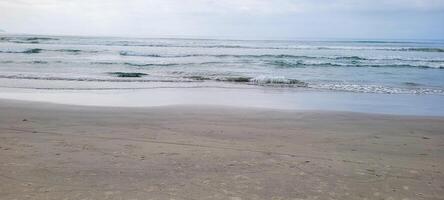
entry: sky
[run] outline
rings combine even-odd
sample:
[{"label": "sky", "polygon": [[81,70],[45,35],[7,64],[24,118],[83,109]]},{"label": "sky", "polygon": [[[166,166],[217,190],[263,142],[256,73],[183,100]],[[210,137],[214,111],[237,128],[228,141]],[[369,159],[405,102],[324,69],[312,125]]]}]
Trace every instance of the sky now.
[{"label": "sky", "polygon": [[444,0],[0,0],[0,30],[10,33],[65,35],[119,36],[142,37],[184,37],[258,39],[333,38],[355,39],[359,38],[376,39],[444,39]]}]

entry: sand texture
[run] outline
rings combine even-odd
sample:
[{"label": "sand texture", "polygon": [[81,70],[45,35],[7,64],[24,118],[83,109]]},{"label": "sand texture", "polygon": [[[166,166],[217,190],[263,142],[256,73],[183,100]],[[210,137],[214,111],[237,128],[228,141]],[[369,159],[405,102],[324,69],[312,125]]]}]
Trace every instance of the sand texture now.
[{"label": "sand texture", "polygon": [[199,106],[176,106],[145,108],[107,108],[74,106],[0,100],[0,200],[25,199],[141,199],[227,199],[231,200],[268,199],[341,199],[444,199],[444,118],[418,117],[315,111],[285,111],[257,109]]}]

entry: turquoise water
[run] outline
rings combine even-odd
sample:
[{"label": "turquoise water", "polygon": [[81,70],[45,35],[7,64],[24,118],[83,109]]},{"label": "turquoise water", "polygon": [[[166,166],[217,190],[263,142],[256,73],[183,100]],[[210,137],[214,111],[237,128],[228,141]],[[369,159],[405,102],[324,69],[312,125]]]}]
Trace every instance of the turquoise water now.
[{"label": "turquoise water", "polygon": [[444,41],[385,41],[367,40],[325,41],[249,41],[227,40],[177,39],[111,38],[101,37],[80,37],[0,35],[0,87],[7,88],[85,90],[114,90],[125,89],[198,87],[249,88],[288,88],[338,92],[431,95],[444,95]]}]

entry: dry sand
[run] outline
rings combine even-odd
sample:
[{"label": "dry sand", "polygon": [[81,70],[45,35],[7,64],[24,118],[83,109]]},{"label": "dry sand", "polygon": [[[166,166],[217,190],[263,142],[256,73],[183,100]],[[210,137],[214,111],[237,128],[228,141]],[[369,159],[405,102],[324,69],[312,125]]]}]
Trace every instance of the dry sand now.
[{"label": "dry sand", "polygon": [[188,106],[175,106],[148,108],[105,108],[73,106],[0,100],[0,199],[164,199],[339,199],[444,199],[444,118],[416,117],[317,111],[303,112],[220,107]]}]

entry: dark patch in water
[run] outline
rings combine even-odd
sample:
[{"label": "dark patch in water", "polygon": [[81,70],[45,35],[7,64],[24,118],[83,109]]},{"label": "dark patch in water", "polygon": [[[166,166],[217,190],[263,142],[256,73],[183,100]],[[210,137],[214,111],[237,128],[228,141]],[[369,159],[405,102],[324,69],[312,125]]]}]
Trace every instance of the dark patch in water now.
[{"label": "dark patch in water", "polygon": [[124,51],[120,51],[119,55],[120,54],[122,56],[136,56],[151,57],[162,57],[162,56],[155,54],[145,54],[134,52]]},{"label": "dark patch in water", "polygon": [[172,63],[167,63],[163,64],[163,63],[158,64],[152,63],[141,64],[133,63],[125,62],[124,64],[126,65],[140,67],[156,66],[173,66],[178,65],[180,64]]},{"label": "dark patch in water", "polygon": [[150,63],[146,64],[142,64],[132,63],[126,62],[122,64],[130,66],[142,67],[153,66],[155,65]]},{"label": "dark patch in water", "polygon": [[149,75],[145,73],[129,72],[111,72],[109,73],[108,74],[119,77],[126,77],[135,78],[144,76]]},{"label": "dark patch in water", "polygon": [[120,63],[112,62],[91,62],[91,64],[95,64],[106,65],[115,65]]},{"label": "dark patch in water", "polygon": [[28,49],[24,51],[0,51],[0,53],[24,53],[26,54],[39,53],[42,51],[43,51],[43,49],[35,48],[33,49]]},{"label": "dark patch in water", "polygon": [[272,60],[274,61],[270,61],[266,63],[272,65],[283,68],[292,68],[299,67],[303,68],[304,66],[304,65],[301,61],[297,61],[294,63],[285,61],[277,60]]},{"label": "dark patch in water", "polygon": [[41,41],[58,40],[59,40],[58,38],[40,37],[2,37],[1,36],[0,41],[4,41],[8,42],[17,43],[22,44],[20,43],[29,44],[37,44],[41,42]]},{"label": "dark patch in water", "polygon": [[9,41],[9,42],[21,44],[38,44],[41,42],[34,40],[36,41]]},{"label": "dark patch in water", "polygon": [[35,64],[48,64],[48,62],[46,61],[33,61],[30,63]]},{"label": "dark patch in water", "polygon": [[109,62],[103,61],[105,62],[91,62],[91,64],[106,65],[125,65],[137,67],[141,67],[158,66],[173,66],[178,65],[180,64],[174,63],[162,63],[158,64],[152,63],[134,63],[126,62],[122,63],[116,62]]},{"label": "dark patch in water", "polygon": [[304,82],[299,80],[293,79],[289,79],[288,83],[286,84],[293,84],[302,86],[306,86],[308,84]]},{"label": "dark patch in water", "polygon": [[190,79],[202,81],[205,80],[212,80],[210,78],[201,76],[187,76],[183,78],[189,78]]},{"label": "dark patch in water", "polygon": [[26,38],[24,39],[28,41],[43,40],[60,40],[56,38],[42,37],[31,37],[30,38]]},{"label": "dark patch in water", "polygon": [[295,79],[270,79],[260,80],[252,79],[251,82],[252,82],[259,85],[291,85],[299,87],[306,87],[308,84],[302,81]]},{"label": "dark patch in water", "polygon": [[65,52],[77,53],[81,52],[81,50],[75,49],[59,49],[61,50],[56,50],[54,51]]},{"label": "dark patch in water", "polygon": [[409,86],[420,86],[421,84],[416,83],[412,82],[405,82],[402,84]]},{"label": "dark patch in water", "polygon": [[89,78],[85,78],[77,77],[79,78],[55,77],[45,77],[33,76],[13,75],[1,75],[0,73],[0,78],[14,79],[41,80],[52,80],[71,81],[75,81],[96,82],[194,82],[190,80],[189,81],[185,80],[175,81],[177,80],[157,80],[137,79],[114,79],[116,78],[108,79]]},{"label": "dark patch in water", "polygon": [[251,82],[249,81],[253,78],[247,77],[227,77],[225,78],[217,78],[216,81],[220,81],[235,82]]},{"label": "dark patch in water", "polygon": [[339,60],[368,60],[368,59],[357,56],[340,56],[342,57],[337,57],[334,59]]},{"label": "dark patch in water", "polygon": [[69,53],[78,54],[82,52],[87,53],[97,53],[100,51],[88,51],[76,49],[60,49],[56,50],[51,50],[49,51],[64,52]]},{"label": "dark patch in water", "polygon": [[35,48],[33,49],[29,49],[22,52],[23,53],[31,54],[35,53],[39,53],[44,49]]}]

